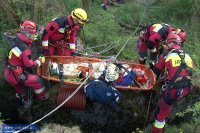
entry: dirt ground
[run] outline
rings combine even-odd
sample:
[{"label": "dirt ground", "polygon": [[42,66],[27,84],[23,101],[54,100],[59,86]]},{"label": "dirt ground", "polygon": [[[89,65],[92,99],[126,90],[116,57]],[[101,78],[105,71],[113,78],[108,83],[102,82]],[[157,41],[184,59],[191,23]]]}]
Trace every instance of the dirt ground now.
[{"label": "dirt ground", "polygon": [[[144,93],[140,93],[128,92],[124,91],[122,96],[119,105],[115,108],[111,108],[101,104],[92,102],[87,99],[87,105],[85,110],[79,110],[62,108],[58,110],[50,116],[43,120],[39,124],[42,128],[41,133],[44,133],[49,131],[54,132],[68,132],[68,130],[75,132],[131,132],[137,128],[143,128],[145,116],[148,104],[149,97],[145,98]],[[0,92],[0,99],[1,97],[0,104],[1,104],[0,109],[1,114],[1,119],[3,119],[4,123],[11,124],[28,123],[28,121],[32,122],[40,118],[49,112],[57,106],[55,100],[56,91],[50,89],[51,97],[48,101],[41,103],[33,105],[29,114],[28,111],[22,113],[19,102],[16,102],[15,93],[13,89],[8,84],[6,88],[5,84]],[[127,99],[128,96],[131,99]]]},{"label": "dirt ground", "polygon": [[[59,109],[51,115],[37,124],[43,129],[39,132],[42,133],[52,132],[61,133],[66,133],[70,132],[80,133],[78,132],[86,133],[91,132],[100,133],[104,132],[115,133],[125,132],[127,133],[135,131],[137,127],[138,128],[142,129],[147,125],[151,124],[152,120],[153,113],[156,105],[158,96],[156,91],[148,92],[144,92],[136,93],[132,91],[120,91],[122,95],[119,105],[115,108],[111,108],[107,106],[98,103],[92,102],[87,99],[87,104],[85,110],[80,110],[61,108]],[[57,90],[56,88],[60,85],[50,84],[51,88],[49,91],[51,97],[46,102],[40,103],[35,103],[30,110],[30,114],[28,111],[22,113],[22,110],[19,103],[15,97],[14,89],[5,83],[1,83],[0,90],[0,105],[1,119],[4,123],[9,124],[19,124],[23,123],[26,124],[34,121],[42,117],[48,113],[52,110],[57,106],[56,101]],[[175,112],[183,111],[187,106],[192,104],[195,100],[200,101],[200,99],[198,96],[199,92],[198,93],[194,93],[189,97],[181,101],[170,116],[168,122],[172,123],[176,122],[176,124],[181,122],[183,119],[177,118],[175,116]],[[185,120],[190,119],[190,115],[188,118],[183,118]]]}]

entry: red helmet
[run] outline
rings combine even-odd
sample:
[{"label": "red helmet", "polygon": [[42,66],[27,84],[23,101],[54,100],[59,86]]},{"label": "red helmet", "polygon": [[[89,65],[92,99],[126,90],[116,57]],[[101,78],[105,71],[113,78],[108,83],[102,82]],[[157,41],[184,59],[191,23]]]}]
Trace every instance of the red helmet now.
[{"label": "red helmet", "polygon": [[181,38],[176,34],[174,33],[170,33],[172,34],[168,34],[168,35],[165,42],[167,43],[165,44],[168,44],[172,42],[176,44],[180,45],[182,42]]},{"label": "red helmet", "polygon": [[186,37],[186,31],[185,33],[184,29],[176,29],[176,33],[181,39],[183,44],[184,41],[185,43]]},{"label": "red helmet", "polygon": [[37,31],[37,25],[33,22],[29,20],[25,20],[27,21],[22,22],[20,26],[20,30],[23,31],[28,31],[32,34],[35,34]]}]

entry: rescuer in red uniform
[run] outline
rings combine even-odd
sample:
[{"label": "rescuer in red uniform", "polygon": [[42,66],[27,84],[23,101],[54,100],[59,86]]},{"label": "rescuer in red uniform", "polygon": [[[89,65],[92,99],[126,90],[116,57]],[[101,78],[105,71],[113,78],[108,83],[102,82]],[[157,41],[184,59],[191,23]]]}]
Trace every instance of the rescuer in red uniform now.
[{"label": "rescuer in red uniform", "polygon": [[162,23],[158,23],[148,26],[144,26],[141,31],[139,37],[138,47],[139,53],[139,63],[141,64],[145,64],[147,56],[147,52],[149,48],[150,52],[150,59],[149,63],[151,68],[152,68],[153,64],[154,66],[157,58],[158,50],[158,49],[160,45],[161,41],[164,41],[169,33],[174,30],[175,31],[173,27],[169,26],[168,24]]},{"label": "rescuer in red uniform", "polygon": [[43,48],[45,52],[45,55],[53,55],[70,56],[75,54],[76,50],[76,45],[75,47],[76,42],[76,38],[77,30],[81,27],[79,26],[84,24],[88,21],[87,17],[87,13],[83,10],[84,9],[78,8],[71,12],[71,15],[65,16],[58,18],[56,18],[49,23],[44,30],[42,36],[42,42]]},{"label": "rescuer in red uniform", "polygon": [[173,108],[174,103],[184,97],[188,95],[189,93],[193,88],[191,81],[191,79],[193,64],[191,57],[182,49],[181,44],[182,46],[182,41],[180,37],[175,33],[171,33],[173,34],[169,34],[166,40],[167,52],[162,55],[159,59],[158,62],[153,69],[154,73],[159,77],[161,71],[166,70],[167,72],[165,85],[162,86],[162,95],[158,101],[158,105],[155,114],[155,121],[153,125],[152,126],[152,133],[161,133],[163,132],[163,128],[165,124],[165,120],[168,115],[169,115]]},{"label": "rescuer in red uniform", "polygon": [[14,40],[14,44],[11,48],[8,54],[7,63],[4,73],[6,79],[11,86],[15,88],[17,94],[21,99],[24,105],[24,106],[28,106],[26,104],[30,103],[24,91],[24,89],[32,88],[33,89],[35,94],[35,98],[39,101],[45,100],[49,97],[47,92],[46,94],[45,87],[42,80],[38,75],[29,73],[34,69],[35,69],[45,62],[45,57],[40,57],[36,60],[34,62],[31,56],[31,52],[30,47],[33,41],[35,35],[37,31],[37,27],[35,23],[29,20],[26,20],[21,24],[20,31]]}]

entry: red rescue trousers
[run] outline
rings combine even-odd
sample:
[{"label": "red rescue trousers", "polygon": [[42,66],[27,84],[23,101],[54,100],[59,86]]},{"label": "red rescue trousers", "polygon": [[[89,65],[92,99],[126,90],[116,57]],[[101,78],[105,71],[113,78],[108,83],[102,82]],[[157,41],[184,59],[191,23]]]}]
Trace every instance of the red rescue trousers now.
[{"label": "red rescue trousers", "polygon": [[[192,88],[183,88],[182,91],[181,96],[177,97],[178,89],[174,88],[169,89],[168,87],[164,92],[163,96],[160,96],[162,97],[158,100],[158,104],[155,114],[155,121],[162,122],[166,121],[165,120],[171,112],[173,108],[173,104],[177,101],[178,101],[184,97],[188,95],[191,89]],[[155,125],[152,125],[152,133],[161,133],[163,132],[163,128],[159,128],[155,126],[157,124],[153,124]]]},{"label": "red rescue trousers", "polygon": [[24,92],[23,91],[23,87],[25,87],[25,89],[29,88],[31,87],[34,91],[36,99],[41,100],[45,97],[46,91],[45,92],[45,87],[42,80],[38,75],[30,74],[26,75],[26,80],[22,83],[19,78],[13,75],[12,70],[10,70],[7,66],[5,70],[4,69],[4,74],[6,79],[10,85],[14,88],[15,88],[16,92],[20,95],[22,96]]}]

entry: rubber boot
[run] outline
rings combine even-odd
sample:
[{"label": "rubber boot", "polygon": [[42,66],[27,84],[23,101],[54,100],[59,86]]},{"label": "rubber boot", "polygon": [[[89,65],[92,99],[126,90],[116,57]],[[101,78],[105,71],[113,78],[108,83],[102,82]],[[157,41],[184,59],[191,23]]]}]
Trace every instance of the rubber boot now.
[{"label": "rubber boot", "polygon": [[23,107],[24,110],[26,110],[30,108],[32,104],[32,100],[28,98],[28,97],[24,95],[19,95],[17,92],[16,94],[16,98],[19,99],[20,103]]}]

